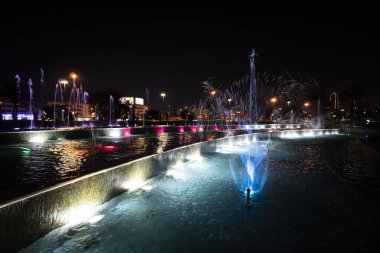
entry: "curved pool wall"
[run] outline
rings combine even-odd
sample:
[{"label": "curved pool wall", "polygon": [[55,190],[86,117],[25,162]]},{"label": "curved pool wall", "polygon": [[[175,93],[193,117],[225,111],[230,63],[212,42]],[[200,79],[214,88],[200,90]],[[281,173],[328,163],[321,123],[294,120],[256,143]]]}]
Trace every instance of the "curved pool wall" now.
[{"label": "curved pool wall", "polygon": [[[203,126],[164,126],[142,127],[114,128],[97,128],[89,129],[91,128],[82,129],[78,128],[68,129],[44,130],[30,131],[0,132],[0,145],[14,144],[33,141],[40,141],[64,139],[73,139],[92,138],[93,136],[98,137],[108,136],[113,137],[143,134],[179,133],[187,132],[208,131],[216,131],[223,130],[223,126],[213,125],[207,125]],[[266,124],[264,125],[256,125],[234,126],[232,130],[244,132],[265,130],[274,129],[280,130],[293,129],[302,129],[302,124]]]},{"label": "curved pool wall", "polygon": [[79,128],[67,129],[26,131],[6,132],[0,132],[0,145],[10,144],[14,144],[33,141],[37,139],[37,140],[42,141],[50,140],[67,139],[73,139],[92,138],[93,136],[98,137],[108,136],[112,137],[119,136],[126,136],[134,134],[148,134],[184,132],[195,132],[200,129],[196,126],[159,126],[157,127],[149,127],[141,128],[143,127],[125,128],[97,128],[89,129],[91,128],[81,129]]},{"label": "curved pool wall", "polygon": [[[70,222],[69,219],[77,215],[76,211],[81,210],[85,212],[89,212],[96,209],[97,206],[126,191],[130,188],[140,186],[147,180],[163,173],[172,165],[181,160],[190,159],[195,156],[210,153],[214,153],[219,145],[230,145],[237,142],[249,142],[255,139],[260,140],[275,139],[280,138],[285,132],[280,131],[276,132],[257,133],[226,137],[209,141],[197,143],[167,151],[163,153],[149,156],[103,170],[54,186],[6,203],[0,206],[0,247],[3,252],[14,252],[25,247],[52,230]],[[337,133],[338,130],[318,130],[318,133]],[[309,130],[292,130],[299,132],[300,136],[304,132],[309,132]]]},{"label": "curved pool wall", "polygon": [[166,171],[169,166],[174,164],[180,159],[185,159],[190,155],[204,154],[216,151],[216,145],[231,143],[232,140],[237,142],[246,140],[253,134],[228,137],[194,144],[132,161],[121,165],[105,169],[46,189],[9,202],[0,206],[0,236],[1,234],[0,247],[3,252],[14,252],[30,244],[50,231],[67,223],[70,215],[76,215],[75,210],[83,209],[89,211],[94,209],[99,205],[109,200],[119,194],[128,190],[128,188],[141,184],[145,181]]}]

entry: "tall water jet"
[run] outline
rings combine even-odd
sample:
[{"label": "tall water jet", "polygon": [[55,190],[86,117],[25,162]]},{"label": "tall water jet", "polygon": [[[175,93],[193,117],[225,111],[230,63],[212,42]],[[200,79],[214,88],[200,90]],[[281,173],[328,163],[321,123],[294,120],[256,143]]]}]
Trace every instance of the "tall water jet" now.
[{"label": "tall water jet", "polygon": [[110,95],[109,108],[109,126],[112,126],[112,119],[113,103],[113,97],[114,96]]},{"label": "tall water jet", "polygon": [[[68,111],[68,119],[67,126],[70,126],[70,116],[72,104],[72,100],[75,100],[76,86],[74,81],[73,83],[73,88],[71,89],[69,102]],[[74,95],[74,99],[73,97]],[[74,106],[76,106],[75,104]],[[74,111],[75,113],[75,110]]]},{"label": "tall water jet", "polygon": [[40,82],[40,93],[39,104],[38,113],[38,117],[41,118],[42,111],[42,107],[45,103],[45,101],[43,101],[44,95],[44,83],[45,85],[44,76],[44,72],[42,68],[40,68],[41,75]]},{"label": "tall water jet", "polygon": [[33,110],[32,104],[33,98],[33,88],[32,90],[33,83],[30,77],[28,81],[29,91],[29,111],[32,116],[30,128],[33,128],[33,119],[34,121]]},{"label": "tall water jet", "polygon": [[13,102],[14,102],[13,109],[13,116],[12,114],[13,120],[17,120],[18,114],[18,110],[20,101],[21,87],[21,79],[19,75],[15,75],[16,83],[16,94],[15,98]]},{"label": "tall water jet", "polygon": [[252,52],[250,56],[249,54],[250,64],[250,77],[249,98],[249,116],[250,124],[257,124],[258,122],[258,118],[257,97],[257,88],[255,76],[255,64],[254,60],[257,55],[255,49],[252,49]]},{"label": "tall water jet", "polygon": [[[62,86],[60,82],[56,84],[56,86],[54,98],[54,106],[53,111],[54,109],[53,116],[53,126],[55,129],[56,125],[56,106],[57,96],[60,96],[60,101],[64,102],[63,101],[63,97]],[[62,121],[64,121],[64,115],[62,115]]]},{"label": "tall water jet", "polygon": [[55,123],[56,119],[56,104],[57,90],[58,90],[59,84],[56,84],[55,94],[54,99],[54,104],[53,111],[54,109],[53,114],[53,125],[54,129],[56,127]]}]

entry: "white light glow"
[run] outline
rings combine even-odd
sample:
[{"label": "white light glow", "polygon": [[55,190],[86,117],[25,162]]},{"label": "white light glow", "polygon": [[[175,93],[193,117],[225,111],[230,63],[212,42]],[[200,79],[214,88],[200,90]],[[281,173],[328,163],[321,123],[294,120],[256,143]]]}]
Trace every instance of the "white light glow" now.
[{"label": "white light glow", "polygon": [[282,132],[280,136],[280,138],[285,139],[290,139],[305,138],[309,138],[323,136],[328,136],[334,134],[339,134],[339,131],[337,130],[302,130],[300,131],[294,131]]},{"label": "white light glow", "polygon": [[87,221],[92,224],[96,223],[104,218],[104,215],[96,215],[92,217]]},{"label": "white light glow", "polygon": [[184,169],[178,168],[172,168],[168,170],[166,174],[167,176],[171,176],[175,178],[176,179],[184,179],[185,177],[185,173]]},{"label": "white light glow", "polygon": [[186,157],[187,160],[192,161],[202,161],[203,159],[203,158],[199,153],[195,153],[193,154],[192,154]]},{"label": "white light glow", "polygon": [[140,188],[143,189],[145,191],[151,191],[153,188],[153,186],[149,185],[145,185]]},{"label": "white light glow", "polygon": [[118,129],[112,129],[109,134],[111,137],[120,137],[121,135],[121,131]]},{"label": "white light glow", "polygon": [[121,187],[126,190],[130,191],[134,191],[144,186],[146,184],[144,183],[147,179],[141,174],[137,174],[137,175],[132,176],[129,180],[122,183]]},{"label": "white light glow", "polygon": [[36,136],[32,136],[29,140],[29,142],[38,143],[42,143],[46,141],[47,139],[48,138],[44,135],[34,135]]},{"label": "white light glow", "polygon": [[59,215],[61,221],[68,225],[74,225],[78,224],[87,220],[95,214],[96,210],[95,205],[93,204],[88,203],[84,203],[78,206],[75,206],[66,211],[65,211]]}]

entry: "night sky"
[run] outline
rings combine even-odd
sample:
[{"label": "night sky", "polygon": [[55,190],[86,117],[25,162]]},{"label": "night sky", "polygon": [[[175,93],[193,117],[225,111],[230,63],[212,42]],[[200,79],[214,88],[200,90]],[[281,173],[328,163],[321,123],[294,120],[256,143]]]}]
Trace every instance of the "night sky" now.
[{"label": "night sky", "polygon": [[248,55],[252,47],[259,53],[256,63],[258,72],[282,73],[286,70],[312,76],[329,92],[340,89],[347,80],[356,80],[365,88],[369,101],[380,106],[380,87],[377,73],[380,65],[379,28],[379,16],[374,6],[354,4],[344,4],[288,6],[208,5],[193,6],[191,2],[183,2],[179,5],[151,5],[146,1],[146,6],[114,5],[110,1],[109,6],[71,6],[46,6],[46,10],[29,11],[27,6],[21,9],[15,6],[2,6],[1,13],[0,81],[13,80],[14,74],[20,74],[22,78],[31,78],[38,83],[40,67],[44,69],[47,88],[52,93],[58,78],[67,78],[72,70],[79,75],[78,83],[82,83],[85,90],[91,91],[103,88],[115,88],[127,96],[145,97],[145,87],[148,87],[151,105],[159,109],[161,101],[159,93],[164,90],[167,94],[166,101],[174,108],[197,102],[202,96],[201,82],[211,77],[225,83],[240,78],[249,71]]}]

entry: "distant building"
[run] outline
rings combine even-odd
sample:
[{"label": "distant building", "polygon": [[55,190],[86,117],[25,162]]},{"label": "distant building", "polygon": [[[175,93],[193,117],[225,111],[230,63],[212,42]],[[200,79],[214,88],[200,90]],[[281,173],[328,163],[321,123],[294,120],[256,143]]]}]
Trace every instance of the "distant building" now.
[{"label": "distant building", "polygon": [[144,114],[145,114],[146,110],[148,110],[148,106],[146,105],[144,105],[144,99],[136,97],[122,97],[119,99],[119,103],[123,105],[130,104],[128,105],[133,106],[134,110],[134,114],[137,119],[142,119]]},{"label": "distant building", "polygon": [[[87,121],[91,120],[92,117],[91,112],[91,106],[88,104],[82,104],[76,103],[70,107],[70,113],[75,114],[76,118],[76,120],[81,121]],[[48,106],[54,107],[54,103],[57,108],[65,108],[66,113],[67,111],[68,113],[69,105],[66,104],[66,108],[63,101],[55,101],[57,102],[52,101],[47,102]],[[57,116],[59,115],[58,113]]]},{"label": "distant building", "polygon": [[[13,102],[9,99],[4,98],[0,96],[0,113],[3,121],[4,120],[13,120],[13,112],[14,106]],[[17,118],[19,120],[29,120],[33,119],[33,115],[29,110],[29,105],[23,104],[25,103],[20,103],[18,107],[18,111]]]}]

